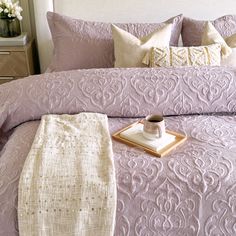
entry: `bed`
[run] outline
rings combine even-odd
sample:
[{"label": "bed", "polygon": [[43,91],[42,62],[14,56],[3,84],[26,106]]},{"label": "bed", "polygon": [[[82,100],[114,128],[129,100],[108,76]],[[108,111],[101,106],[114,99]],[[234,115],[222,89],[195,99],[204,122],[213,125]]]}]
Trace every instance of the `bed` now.
[{"label": "bed", "polygon": [[[0,90],[0,235],[18,235],[17,203],[19,178],[26,158],[29,152],[42,116],[46,114],[74,114],[84,112],[94,112],[108,115],[110,134],[150,114],[158,113],[164,115],[167,129],[182,133],[189,137],[187,141],[163,158],[155,158],[139,149],[132,148],[116,141],[112,140],[116,176],[117,192],[117,202],[114,235],[236,235],[236,176],[235,172],[236,164],[236,68],[224,66],[208,66],[140,68],[71,68],[60,71],[54,64],[50,68],[53,72],[33,76],[1,85]],[[221,27],[223,22],[230,22],[229,26],[223,28],[226,37],[236,32],[236,22],[234,17],[223,17],[213,25]],[[41,60],[49,55],[41,54]],[[47,65],[44,60],[41,65]],[[195,42],[200,39],[194,37]]]}]

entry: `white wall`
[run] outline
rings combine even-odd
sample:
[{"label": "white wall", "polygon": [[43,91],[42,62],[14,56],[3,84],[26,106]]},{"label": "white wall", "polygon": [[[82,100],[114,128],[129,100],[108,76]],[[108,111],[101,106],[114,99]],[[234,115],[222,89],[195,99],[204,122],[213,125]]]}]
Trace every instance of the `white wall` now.
[{"label": "white wall", "polygon": [[30,2],[27,0],[20,0],[20,5],[23,9],[22,16],[23,16],[23,20],[21,22],[21,27],[23,32],[27,32],[29,37],[32,38],[34,38],[35,35],[33,31],[34,17],[31,11],[32,7],[31,9],[32,2]]},{"label": "white wall", "polygon": [[236,14],[236,0],[54,0],[54,7],[56,12],[88,20],[126,22],[154,22],[164,20],[169,17],[182,13],[186,16],[193,17],[197,19],[212,19],[227,14]]},{"label": "white wall", "polygon": [[51,60],[52,50],[52,46],[50,40],[50,35],[47,24],[46,17],[46,10],[53,10],[59,13],[86,20],[113,22],[159,22],[178,14],[182,13],[186,16],[198,19],[213,19],[226,14],[236,14],[236,0],[33,0],[36,20],[37,34],[41,67],[43,73]]}]

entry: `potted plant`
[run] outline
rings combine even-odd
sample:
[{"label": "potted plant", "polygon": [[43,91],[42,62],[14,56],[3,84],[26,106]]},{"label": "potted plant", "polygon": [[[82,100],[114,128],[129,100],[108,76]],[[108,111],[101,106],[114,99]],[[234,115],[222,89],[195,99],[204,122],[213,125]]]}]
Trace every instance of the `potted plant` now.
[{"label": "potted plant", "polygon": [[22,20],[22,18],[21,13],[23,9],[19,6],[19,1],[15,2],[11,0],[0,0],[0,37],[15,37],[20,35],[21,33],[20,22],[18,21]]}]

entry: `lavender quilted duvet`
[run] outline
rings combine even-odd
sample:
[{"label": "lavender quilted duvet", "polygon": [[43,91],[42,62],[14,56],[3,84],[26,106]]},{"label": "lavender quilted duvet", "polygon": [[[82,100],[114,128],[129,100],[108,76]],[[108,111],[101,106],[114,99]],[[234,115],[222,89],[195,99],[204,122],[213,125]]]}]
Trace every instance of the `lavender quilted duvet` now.
[{"label": "lavender quilted duvet", "polygon": [[110,69],[99,69],[79,70],[44,74],[15,81],[0,86],[0,236],[13,236],[18,235],[17,222],[17,192],[19,177],[25,160],[30,148],[41,117],[45,114],[73,114],[85,111],[105,113],[109,116],[109,126],[112,133],[150,113],[160,113],[166,116],[166,128],[186,134],[188,138],[186,142],[163,158],[158,159],[138,149],[132,148],[113,140],[113,148],[116,172],[118,197],[115,236],[132,236],[136,235],[149,236],[184,235],[188,236],[203,235],[236,235],[236,83],[236,70],[222,67],[209,67],[177,69],[156,68]]}]

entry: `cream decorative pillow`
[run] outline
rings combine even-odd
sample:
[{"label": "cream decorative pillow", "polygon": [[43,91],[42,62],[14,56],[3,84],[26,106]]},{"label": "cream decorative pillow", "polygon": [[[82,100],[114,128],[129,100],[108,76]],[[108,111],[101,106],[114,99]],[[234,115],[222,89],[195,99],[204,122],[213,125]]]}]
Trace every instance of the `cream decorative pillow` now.
[{"label": "cream decorative pillow", "polygon": [[213,44],[208,46],[190,47],[155,47],[151,49],[150,53],[147,53],[143,60],[143,63],[152,67],[173,67],[192,66],[212,65],[213,66],[220,65],[221,59],[221,44]]},{"label": "cream decorative pillow", "polygon": [[236,48],[236,34],[234,34],[230,36],[226,38],[225,37],[225,41],[229,47],[234,48]]},{"label": "cream decorative pillow", "polygon": [[142,64],[142,60],[145,55],[152,47],[163,46],[169,46],[170,38],[171,38],[172,24],[166,24],[165,26],[150,34],[146,36],[139,39],[126,31],[121,29],[113,24],[112,27],[112,32],[114,43],[115,65],[115,67],[143,67],[146,65]]},{"label": "cream decorative pillow", "polygon": [[236,34],[234,34],[224,39],[218,32],[213,25],[209,22],[208,21],[205,25],[204,31],[202,37],[202,44],[207,44],[207,42],[216,43],[221,43],[222,47],[222,53],[223,58],[221,62],[221,65],[225,66],[236,67]]},{"label": "cream decorative pillow", "polygon": [[222,57],[225,58],[229,56],[232,52],[232,50],[227,44],[224,39],[220,34],[215,28],[212,23],[208,21],[209,22],[206,22],[202,36],[202,41],[201,45],[209,45],[214,43],[218,43],[221,45],[222,51]]}]

